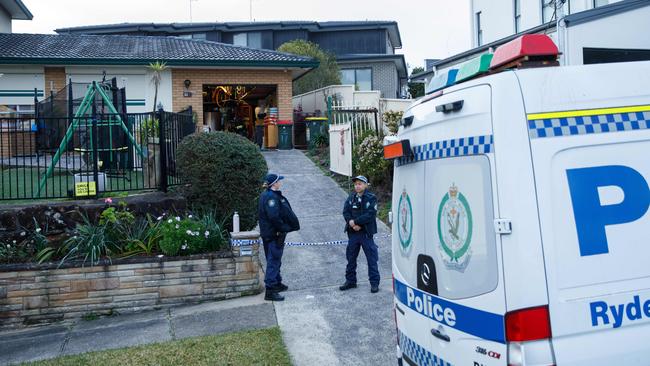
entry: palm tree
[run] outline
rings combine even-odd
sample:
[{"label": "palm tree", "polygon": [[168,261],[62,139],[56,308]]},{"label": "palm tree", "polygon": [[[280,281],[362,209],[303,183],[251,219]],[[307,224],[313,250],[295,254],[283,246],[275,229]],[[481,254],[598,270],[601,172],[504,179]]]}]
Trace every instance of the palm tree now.
[{"label": "palm tree", "polygon": [[162,78],[162,74],[167,68],[166,63],[161,61],[155,61],[157,62],[150,63],[148,67],[152,74],[151,78],[151,82],[154,86],[155,93],[154,96],[153,112],[156,112],[157,101],[158,91]]}]

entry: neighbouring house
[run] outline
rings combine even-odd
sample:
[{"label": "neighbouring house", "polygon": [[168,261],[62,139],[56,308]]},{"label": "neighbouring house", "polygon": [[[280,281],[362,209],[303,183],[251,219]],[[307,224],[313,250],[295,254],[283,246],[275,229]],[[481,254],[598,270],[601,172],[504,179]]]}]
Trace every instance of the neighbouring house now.
[{"label": "neighbouring house", "polygon": [[29,10],[22,1],[18,0],[0,0],[0,33],[12,33],[12,20],[30,20],[34,17]]},{"label": "neighbouring house", "polygon": [[560,60],[561,65],[575,65],[650,60],[650,38],[644,35],[650,33],[650,0],[567,0],[555,10],[554,3],[548,0],[472,0],[471,5],[472,10],[473,48],[459,54],[431,63],[431,69],[411,77],[411,82],[422,82],[427,84],[436,73],[456,67],[460,64],[483,53],[491,52],[499,46],[523,34],[547,33],[555,41],[561,53]]},{"label": "neighbouring house", "polygon": [[235,22],[213,23],[130,23],[87,26],[57,29],[58,34],[111,34],[161,36],[170,36],[219,42],[252,48],[274,50],[284,43],[296,39],[308,40],[317,44],[323,49],[334,54],[341,69],[342,84],[354,85],[358,91],[380,91],[382,98],[398,98],[405,97],[407,93],[407,66],[403,55],[395,54],[395,50],[403,47],[397,22],[391,21],[331,21],[325,22],[303,21],[281,21],[279,22]]},{"label": "neighbouring house", "polygon": [[[163,72],[157,98],[158,104],[168,111],[180,111],[191,105],[197,117],[197,123],[213,130],[222,130],[236,119],[252,121],[254,108],[263,100],[267,106],[278,108],[279,120],[292,120],[292,81],[318,66],[318,62],[310,58],[272,51],[176,37],[66,34],[62,35],[28,34],[0,34],[0,112],[27,115],[34,114],[34,96],[40,99],[55,94],[69,82],[86,84],[104,78],[116,78],[119,87],[126,87],[127,109],[131,112],[145,112],[154,110],[154,91],[149,64],[156,61],[164,61],[168,68]],[[76,88],[79,92],[73,99],[81,98],[86,88]]]}]

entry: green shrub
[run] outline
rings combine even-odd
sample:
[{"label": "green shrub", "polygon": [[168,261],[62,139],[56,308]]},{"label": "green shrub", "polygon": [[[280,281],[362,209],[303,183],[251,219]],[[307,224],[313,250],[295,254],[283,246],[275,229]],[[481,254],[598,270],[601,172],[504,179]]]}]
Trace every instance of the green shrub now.
[{"label": "green shrub", "polygon": [[226,242],[226,237],[221,225],[214,219],[214,215],[210,214],[195,217],[191,215],[186,218],[176,217],[167,219],[160,224],[160,232],[161,240],[159,245],[161,250],[165,255],[172,256],[204,253],[218,250],[223,247]]},{"label": "green shrub", "polygon": [[153,220],[150,215],[147,214],[146,218],[140,218],[136,219],[134,224],[123,229],[123,251],[122,256],[127,257],[137,255],[151,255],[159,250],[159,244],[161,237],[159,225],[160,225],[160,221]]},{"label": "green shrub", "polygon": [[354,175],[361,174],[367,176],[372,184],[377,185],[390,177],[392,165],[390,161],[385,160],[383,156],[383,144],[381,138],[374,133],[370,133],[360,138],[354,148]]},{"label": "green shrub", "polygon": [[397,134],[399,127],[400,122],[403,116],[403,111],[396,111],[390,110],[383,113],[382,118],[384,123],[387,127],[391,135]]},{"label": "green shrub", "polygon": [[188,185],[183,189],[183,193],[193,207],[214,212],[217,218],[226,222],[229,230],[232,229],[230,218],[235,211],[239,212],[242,230],[249,230],[255,227],[257,220],[257,204],[260,192],[260,188],[267,170],[267,165],[257,146],[245,138],[235,134],[224,132],[211,132],[207,133],[196,133],[185,138],[178,147],[177,160],[180,175]]},{"label": "green shrub", "polygon": [[91,266],[98,264],[100,260],[105,258],[110,260],[113,255],[120,252],[119,246],[114,243],[107,234],[107,225],[96,225],[90,222],[87,217],[82,216],[84,220],[83,224],[77,226],[72,237],[65,241],[63,246],[60,248],[60,252],[65,253],[61,261],[61,265],[68,260],[73,259],[81,260],[84,266],[89,261]]}]

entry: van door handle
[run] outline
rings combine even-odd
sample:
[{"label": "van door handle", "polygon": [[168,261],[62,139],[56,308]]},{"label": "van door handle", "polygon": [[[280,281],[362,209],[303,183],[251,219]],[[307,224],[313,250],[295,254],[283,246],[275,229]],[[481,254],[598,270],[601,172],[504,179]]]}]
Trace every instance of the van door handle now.
[{"label": "van door handle", "polygon": [[396,309],[403,315],[405,315],[404,309],[403,311],[396,303],[395,305]]},{"label": "van door handle", "polygon": [[431,329],[431,334],[437,338],[447,342],[450,342],[450,338],[449,336],[444,334],[439,330],[435,329]]}]

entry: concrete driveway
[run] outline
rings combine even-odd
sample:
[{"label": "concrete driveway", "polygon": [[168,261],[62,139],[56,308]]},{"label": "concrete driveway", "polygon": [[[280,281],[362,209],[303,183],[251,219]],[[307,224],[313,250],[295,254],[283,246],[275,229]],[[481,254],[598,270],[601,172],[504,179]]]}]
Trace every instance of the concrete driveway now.
[{"label": "concrete driveway", "polygon": [[[395,365],[396,337],[392,311],[391,256],[390,239],[384,236],[390,232],[384,223],[378,222],[379,233],[376,241],[379,247],[381,281],[379,294],[371,294],[368,281],[366,259],[361,251],[358,262],[358,288],[343,292],[337,289],[343,283],[346,263],[345,245],[287,247],[284,253],[282,269],[283,280],[291,289],[285,293],[286,301],[274,303],[278,324],[295,365]],[[301,221],[301,231],[288,235],[287,242],[320,242],[347,239],[343,231],[344,223],[341,213],[347,193],[317,167],[301,151],[264,152],[270,171],[285,176],[283,193],[289,200]]]}]

